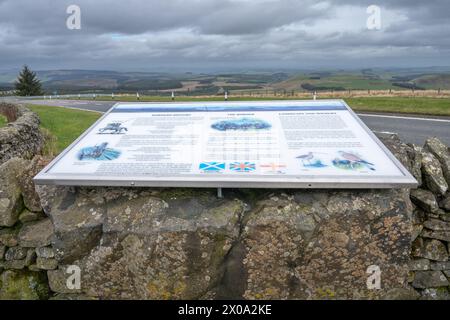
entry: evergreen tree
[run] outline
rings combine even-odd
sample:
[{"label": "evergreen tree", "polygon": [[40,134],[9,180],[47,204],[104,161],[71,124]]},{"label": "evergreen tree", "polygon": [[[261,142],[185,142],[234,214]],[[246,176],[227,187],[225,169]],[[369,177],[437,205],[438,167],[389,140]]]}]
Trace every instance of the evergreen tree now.
[{"label": "evergreen tree", "polygon": [[30,70],[26,64],[20,73],[16,82],[15,83],[16,94],[20,96],[36,96],[43,95],[40,80],[37,78],[36,73]]}]

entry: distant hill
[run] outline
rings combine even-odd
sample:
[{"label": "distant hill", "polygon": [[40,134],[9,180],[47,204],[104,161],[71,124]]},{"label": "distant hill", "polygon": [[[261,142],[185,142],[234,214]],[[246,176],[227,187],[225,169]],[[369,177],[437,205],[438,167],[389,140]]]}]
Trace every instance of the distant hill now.
[{"label": "distant hill", "polygon": [[[450,89],[450,67],[435,67],[431,68],[416,68],[402,69],[398,68],[382,69],[377,68],[357,70],[325,70],[284,72],[270,71],[254,71],[210,74],[146,72],[125,72],[94,70],[52,70],[36,71],[47,94],[54,93],[62,94],[69,93],[122,93],[139,92],[151,94],[168,94],[172,91],[181,92],[188,94],[221,94],[225,91],[236,92],[246,92],[275,90],[280,91],[320,91],[410,89]],[[0,91],[12,90],[17,73],[9,70],[0,72]]]},{"label": "distant hill", "polygon": [[307,91],[326,91],[333,90],[337,91],[346,90],[378,90],[401,89],[413,89],[417,90],[430,89],[450,89],[450,69],[445,67],[438,70],[434,68],[430,69],[366,69],[354,71],[332,71],[320,72],[300,73],[289,79],[278,83],[273,86],[277,89],[290,90],[300,90],[300,88]]},{"label": "distant hill", "polygon": [[[81,70],[53,70],[49,71],[37,71],[37,74],[43,85],[43,89],[48,93],[58,92],[59,94],[70,93],[117,92],[115,93],[141,91],[144,93],[148,92],[183,91],[202,94],[215,94],[226,90],[257,89],[262,88],[272,83],[288,79],[289,75],[281,72],[271,73],[265,72],[234,74],[201,74],[185,73],[173,74],[153,72],[127,72],[105,71]],[[13,72],[0,73],[0,82],[5,88],[13,85],[16,76]]]}]

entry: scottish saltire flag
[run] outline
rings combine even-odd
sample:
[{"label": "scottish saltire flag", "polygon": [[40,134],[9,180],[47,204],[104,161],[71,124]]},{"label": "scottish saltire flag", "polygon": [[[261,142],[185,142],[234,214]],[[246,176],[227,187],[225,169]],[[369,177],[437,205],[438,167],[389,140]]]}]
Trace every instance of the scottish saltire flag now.
[{"label": "scottish saltire flag", "polygon": [[217,172],[223,170],[225,170],[225,166],[226,166],[224,162],[202,162],[204,163],[200,163],[199,168],[200,170],[210,172]]},{"label": "scottish saltire flag", "polygon": [[230,164],[230,170],[238,172],[250,172],[256,170],[256,166],[255,163],[245,162],[236,162]]}]

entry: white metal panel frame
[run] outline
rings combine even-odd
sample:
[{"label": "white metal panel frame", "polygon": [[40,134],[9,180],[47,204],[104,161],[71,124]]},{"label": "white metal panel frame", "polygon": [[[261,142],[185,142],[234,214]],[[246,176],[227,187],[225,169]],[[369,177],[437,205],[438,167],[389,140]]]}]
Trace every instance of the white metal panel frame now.
[{"label": "white metal panel frame", "polygon": [[[53,174],[49,171],[57,163],[106,117],[119,105],[147,105],[151,104],[175,107],[186,102],[180,103],[163,102],[129,103],[117,103],[39,173],[34,178],[35,184],[52,185],[79,186],[166,187],[224,188],[284,188],[307,189],[385,189],[409,187],[416,187],[418,184],[416,180],[353,111],[344,100],[314,100],[309,101],[303,100],[289,100],[285,102],[293,103],[297,102],[303,104],[309,102],[313,103],[324,102],[341,102],[350,114],[400,171],[403,176],[375,176],[371,177],[363,176],[336,176],[332,175],[326,176],[304,175],[278,175],[226,176],[200,175],[166,176],[155,176],[149,177],[129,176],[125,177],[117,176],[96,176],[76,173],[70,174]],[[192,105],[207,104],[230,106],[231,102],[188,102]],[[260,103],[267,104],[281,102],[277,101],[246,101],[242,104],[253,104]]]}]

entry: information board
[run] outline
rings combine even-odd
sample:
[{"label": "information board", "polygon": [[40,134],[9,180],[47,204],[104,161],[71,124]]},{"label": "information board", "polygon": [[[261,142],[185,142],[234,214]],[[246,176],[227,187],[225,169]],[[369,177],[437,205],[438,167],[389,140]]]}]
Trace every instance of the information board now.
[{"label": "information board", "polygon": [[202,187],[298,188],[385,188],[414,186],[418,183],[412,176],[342,100],[316,100],[310,101],[222,102],[156,103],[119,103],[113,107],[78,139],[34,178],[37,184],[108,186]]}]

